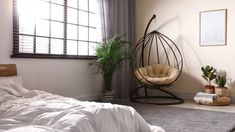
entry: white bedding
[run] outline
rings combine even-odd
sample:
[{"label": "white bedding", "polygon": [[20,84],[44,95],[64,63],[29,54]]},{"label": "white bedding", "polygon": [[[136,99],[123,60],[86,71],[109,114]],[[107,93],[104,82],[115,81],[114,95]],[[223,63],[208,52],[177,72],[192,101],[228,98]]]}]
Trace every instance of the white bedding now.
[{"label": "white bedding", "polygon": [[107,103],[100,103],[79,101],[75,99],[60,96],[51,94],[46,92],[35,90],[29,91],[18,85],[12,84],[8,84],[4,85],[0,85],[0,131],[15,132],[164,132],[164,130],[159,127],[150,125],[131,107],[120,105],[115,105]]}]

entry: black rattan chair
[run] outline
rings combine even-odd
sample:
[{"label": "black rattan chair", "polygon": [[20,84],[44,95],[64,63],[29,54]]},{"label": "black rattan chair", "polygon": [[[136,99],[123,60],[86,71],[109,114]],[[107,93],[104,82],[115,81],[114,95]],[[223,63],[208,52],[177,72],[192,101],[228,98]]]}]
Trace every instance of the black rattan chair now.
[{"label": "black rattan chair", "polygon": [[[181,76],[183,65],[183,60],[182,55],[179,49],[175,43],[169,38],[163,34],[156,30],[152,31],[148,33],[148,29],[151,23],[157,16],[153,15],[148,24],[145,30],[144,36],[139,40],[134,49],[134,56],[135,58],[133,63],[135,67],[134,74],[139,84],[137,88],[132,91],[131,96],[131,101],[141,103],[157,104],[162,105],[177,104],[182,103],[185,101],[172,93],[166,90],[166,89],[175,84],[176,80]],[[148,93],[149,90],[160,90],[163,94],[162,96],[158,95],[158,96]],[[154,98],[159,98],[163,99],[163,102],[159,102]],[[144,90],[144,95],[141,95],[140,90]],[[165,102],[164,99],[168,99]]]}]

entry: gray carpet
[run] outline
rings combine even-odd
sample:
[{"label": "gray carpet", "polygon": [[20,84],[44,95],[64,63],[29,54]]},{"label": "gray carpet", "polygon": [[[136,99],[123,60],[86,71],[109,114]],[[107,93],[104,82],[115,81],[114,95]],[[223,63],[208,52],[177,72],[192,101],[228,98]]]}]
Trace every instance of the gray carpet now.
[{"label": "gray carpet", "polygon": [[156,125],[160,126],[166,130],[166,132],[235,132],[233,129],[235,126],[235,113],[217,112],[202,110],[191,109],[185,108],[180,108],[165,106],[153,105],[141,104],[133,103],[129,103],[125,105],[130,105],[134,107],[145,119],[147,122],[153,125]]}]

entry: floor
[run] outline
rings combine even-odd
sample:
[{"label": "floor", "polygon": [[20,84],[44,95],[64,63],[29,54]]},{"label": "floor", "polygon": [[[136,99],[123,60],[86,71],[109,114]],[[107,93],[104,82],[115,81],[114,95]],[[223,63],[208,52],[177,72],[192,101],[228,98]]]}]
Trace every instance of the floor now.
[{"label": "floor", "polygon": [[[227,106],[209,106],[197,104],[192,100],[185,100],[184,103],[175,105],[169,105],[167,106],[174,107],[186,108],[197,109],[206,110],[213,111],[228,112],[235,113],[235,104],[231,104]],[[129,102],[129,100],[127,99],[120,99],[122,100],[118,100],[118,102]]]},{"label": "floor", "polygon": [[184,100],[186,101],[182,104],[174,105],[170,105],[168,106],[175,107],[188,108],[195,109],[199,109],[206,110],[215,111],[228,112],[235,113],[235,104],[231,104],[227,106],[209,106],[197,104],[194,102],[190,100]]}]

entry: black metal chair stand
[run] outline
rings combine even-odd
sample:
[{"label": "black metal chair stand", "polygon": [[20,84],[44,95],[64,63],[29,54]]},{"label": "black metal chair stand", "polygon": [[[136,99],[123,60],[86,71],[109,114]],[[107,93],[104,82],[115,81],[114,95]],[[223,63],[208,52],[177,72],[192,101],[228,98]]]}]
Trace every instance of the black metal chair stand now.
[{"label": "black metal chair stand", "polygon": [[[135,59],[133,61],[135,68],[134,74],[139,83],[139,87],[133,90],[130,96],[130,100],[133,102],[142,103],[165,105],[179,104],[184,102],[184,100],[178,97],[174,94],[166,90],[176,83],[182,72],[183,64],[183,60],[182,55],[179,49],[175,43],[169,38],[165,35],[155,30],[148,33],[148,29],[151,23],[156,17],[154,14],[148,23],[143,37],[140,39],[134,49],[134,55]],[[152,94],[153,92],[151,91],[151,94],[148,94],[149,90],[156,90],[164,94],[157,96]],[[168,101],[159,102],[154,99],[167,99]],[[139,91],[144,90],[144,95],[140,95]]]}]

